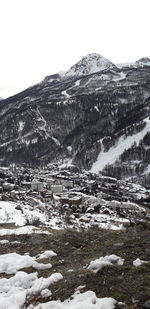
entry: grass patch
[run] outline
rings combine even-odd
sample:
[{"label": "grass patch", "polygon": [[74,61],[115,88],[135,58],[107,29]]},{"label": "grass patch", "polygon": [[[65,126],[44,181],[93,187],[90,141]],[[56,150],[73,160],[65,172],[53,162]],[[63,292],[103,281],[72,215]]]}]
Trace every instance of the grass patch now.
[{"label": "grass patch", "polygon": [[[98,229],[92,229],[87,231],[59,230],[60,231],[50,230],[51,234],[47,235],[40,234],[24,235],[17,236],[13,235],[2,237],[11,241],[18,240],[22,243],[14,248],[7,246],[0,248],[0,254],[15,252],[22,254],[29,252],[30,256],[35,256],[45,250],[52,250],[57,253],[57,256],[50,259],[46,259],[40,262],[52,264],[52,268],[38,271],[39,276],[47,277],[56,272],[60,272],[63,276],[63,280],[52,285],[51,288],[53,296],[53,299],[59,299],[63,300],[69,297],[74,293],[76,288],[81,285],[85,286],[82,291],[90,290],[94,291],[98,297],[112,297],[119,301],[125,302],[128,306],[132,308],[132,297],[139,300],[139,304],[149,299],[150,291],[150,264],[144,264],[139,267],[133,267],[133,260],[139,257],[144,260],[150,261],[150,247],[149,243],[150,235],[150,231],[146,230],[139,230],[134,228],[134,233],[131,228],[130,231],[114,231]],[[110,254],[115,254],[125,259],[124,265],[120,266],[105,266],[96,274],[89,271],[84,267],[89,264],[91,260]],[[27,272],[31,272],[36,271],[32,268],[23,270]]]}]

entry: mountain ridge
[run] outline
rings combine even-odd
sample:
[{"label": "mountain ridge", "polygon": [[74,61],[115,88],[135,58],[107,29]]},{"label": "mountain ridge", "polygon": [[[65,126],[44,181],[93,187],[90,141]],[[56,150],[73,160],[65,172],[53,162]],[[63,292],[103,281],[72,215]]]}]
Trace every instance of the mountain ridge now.
[{"label": "mountain ridge", "polygon": [[[135,135],[143,131],[146,124],[144,120],[150,115],[149,111],[150,107],[150,91],[149,87],[150,79],[150,72],[149,59],[139,61],[135,66],[127,65],[124,67],[120,68],[110,62],[102,56],[95,54],[89,55],[84,57],[66,73],[48,76],[41,82],[13,96],[1,101],[0,110],[0,128],[1,132],[0,137],[0,160],[1,164],[7,164],[14,163],[18,164],[41,165],[46,164],[52,161],[69,162],[76,165],[80,168],[85,168],[90,170],[97,159],[100,153],[106,154],[112,147],[116,147],[117,143],[121,137]],[[138,144],[134,143],[128,148],[121,152],[119,158],[111,166],[111,161],[104,167],[103,172],[120,177],[133,177],[139,175],[140,169],[140,177],[149,168],[150,160],[149,129],[141,139]],[[102,68],[99,67],[102,60]],[[94,60],[94,71],[93,68],[93,58]]]}]

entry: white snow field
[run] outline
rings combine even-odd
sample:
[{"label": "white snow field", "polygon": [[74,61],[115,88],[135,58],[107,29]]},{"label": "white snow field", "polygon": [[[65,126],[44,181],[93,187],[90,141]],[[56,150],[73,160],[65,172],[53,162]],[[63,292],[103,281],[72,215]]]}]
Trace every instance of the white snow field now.
[{"label": "white snow field", "polygon": [[0,201],[0,223],[13,223],[17,226],[23,226],[27,224],[27,220],[32,223],[32,220],[35,218],[40,220],[40,222],[45,223],[45,217],[46,217],[44,212],[41,212],[38,206],[39,201],[37,201],[37,206],[34,206],[34,208],[28,204],[25,205],[20,202],[14,202]]},{"label": "white snow field", "polygon": [[[47,213],[44,207],[38,208],[38,206],[32,208],[29,204],[24,205],[20,203],[0,201],[0,223],[12,223],[17,227],[9,228],[0,228],[0,236],[7,235],[13,235],[30,234],[34,233],[43,234],[51,234],[47,231],[42,229],[42,226],[49,227],[55,229],[65,228],[65,224],[62,220],[61,228],[57,223],[60,222],[59,213],[57,216],[53,216],[53,212],[51,209],[51,218],[49,218]],[[83,214],[81,218],[74,218],[73,223],[78,227],[83,226],[87,228],[94,224],[95,220],[97,224],[98,224],[100,228],[116,230],[123,230],[123,222],[126,221],[122,219],[122,221],[113,223],[117,218],[112,214],[111,216],[107,215],[107,216],[100,214],[94,214],[90,215],[90,222],[89,219],[89,214]],[[41,224],[41,228],[39,227],[32,226],[32,221],[34,224],[35,219],[39,220],[40,224]],[[31,225],[26,225],[26,221],[31,222]],[[59,197],[58,200],[59,202]]]}]

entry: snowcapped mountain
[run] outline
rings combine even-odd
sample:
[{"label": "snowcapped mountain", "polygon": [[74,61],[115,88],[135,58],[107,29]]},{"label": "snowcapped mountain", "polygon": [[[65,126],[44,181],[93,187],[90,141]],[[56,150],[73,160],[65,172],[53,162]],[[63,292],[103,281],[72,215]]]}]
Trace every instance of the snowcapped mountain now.
[{"label": "snowcapped mountain", "polygon": [[144,57],[140,59],[133,63],[128,63],[116,64],[117,67],[121,69],[122,68],[126,67],[130,68],[128,67],[133,68],[139,68],[145,66],[150,66],[150,58],[146,57]]},{"label": "snowcapped mountain", "polygon": [[90,54],[82,58],[80,61],[70,68],[70,70],[66,72],[66,76],[70,76],[75,75],[73,76],[87,75],[99,72],[104,70],[107,69],[115,68],[115,65],[107,59],[100,55],[95,53],[91,54]]},{"label": "snowcapped mountain", "polygon": [[17,95],[1,101],[0,108],[0,160],[1,164],[8,164],[14,162],[18,164],[41,165],[53,161],[64,161],[95,172],[102,171],[107,174],[120,178],[127,177],[137,177],[139,181],[144,178],[148,179],[150,167],[150,86],[150,62],[148,58],[143,58],[139,60],[134,64],[116,65],[98,54],[91,54],[84,57],[67,72],[48,76],[40,83],[23,91]]},{"label": "snowcapped mountain", "polygon": [[145,57],[143,58],[142,58],[136,61],[135,64],[139,65],[140,66],[150,66],[150,58],[146,57]]}]

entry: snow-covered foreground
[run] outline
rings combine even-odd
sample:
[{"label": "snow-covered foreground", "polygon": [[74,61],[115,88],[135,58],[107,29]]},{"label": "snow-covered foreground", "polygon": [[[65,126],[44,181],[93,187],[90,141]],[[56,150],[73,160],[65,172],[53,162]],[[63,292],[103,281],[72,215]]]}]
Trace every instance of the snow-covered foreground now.
[{"label": "snow-covered foreground", "polygon": [[[107,285],[111,274],[117,274],[117,268],[122,273],[125,271],[124,264],[128,263],[128,267],[132,268],[139,267],[144,263],[147,268],[149,267],[148,254],[143,256],[144,248],[141,249],[141,256],[137,259],[137,249],[132,248],[132,257],[129,261],[125,252],[128,241],[129,234],[124,235],[126,232],[102,230],[99,233],[94,229],[90,231],[81,232],[73,231],[51,231],[51,234],[41,227],[37,228],[30,226],[24,226],[12,229],[0,229],[0,247],[1,251],[0,260],[0,309],[80,309],[84,308],[89,309],[111,309],[116,308],[117,301],[122,301],[122,298],[112,294],[107,286],[108,293],[100,292],[96,297],[95,290],[99,281],[103,282],[99,285],[100,289],[105,289],[105,276]],[[102,216],[99,214],[91,216],[96,216],[97,220],[104,224],[101,220],[107,219],[107,215]],[[12,203],[10,209],[16,211],[16,204]],[[88,221],[88,214],[84,214],[83,219]],[[9,209],[9,204],[7,204],[7,213]],[[138,241],[143,238],[136,237]],[[96,283],[90,283],[96,279]],[[134,233],[130,233],[134,238]],[[26,236],[21,236],[25,234],[29,234]],[[82,260],[81,255],[85,257]],[[112,286],[112,280],[109,285]],[[119,277],[115,279],[119,281]],[[48,234],[43,235],[44,232]],[[109,266],[109,273],[107,270]],[[42,235],[36,234],[41,233]]]},{"label": "snow-covered foreground", "polygon": [[[0,273],[15,274],[15,275],[9,278],[0,278],[0,309],[16,309],[27,308],[25,304],[27,299],[30,295],[41,295],[41,297],[51,297],[52,293],[49,289],[50,285],[58,281],[63,279],[62,273],[54,273],[50,276],[46,278],[42,277],[38,278],[38,272],[28,274],[23,271],[17,271],[23,268],[32,267],[38,270],[49,268],[53,266],[50,264],[41,264],[36,261],[44,258],[48,258],[58,255],[51,250],[42,253],[37,257],[32,257],[27,254],[25,255],[20,255],[15,253],[5,254],[0,256]],[[82,307],[89,309],[93,307],[99,309],[111,309],[115,308],[116,301],[112,298],[97,298],[94,292],[88,291],[82,294],[78,290],[72,298],[63,302],[57,301],[49,301],[45,303],[35,306],[31,305],[27,309],[34,309],[32,308],[41,309],[50,309],[48,308],[63,309],[67,308],[70,309],[79,309]]]},{"label": "snow-covered foreground", "polygon": [[[38,263],[39,260],[44,259],[51,258],[58,255],[54,251],[48,250],[41,253],[37,257],[32,257],[27,254],[21,255],[14,253],[5,254],[0,256],[0,273],[12,274],[11,278],[0,278],[0,308],[3,309],[63,309],[80,309],[84,308],[89,309],[114,309],[117,303],[115,299],[110,297],[98,298],[94,292],[89,290],[83,293],[80,292],[80,287],[78,287],[73,295],[68,299],[62,302],[60,300],[54,301],[50,286],[56,282],[62,280],[62,287],[63,285],[63,278],[62,274],[56,272],[52,274],[46,278],[42,277],[38,277],[38,272],[27,273],[20,270],[27,267],[32,267],[37,269],[37,271],[48,268],[52,268],[52,264],[44,264]],[[124,263],[124,259],[114,254],[103,257],[90,262],[89,266],[85,268],[85,270],[94,272],[98,272],[103,266],[108,265],[112,266],[116,264],[122,267]],[[39,305],[36,301],[36,305],[30,304],[29,306],[27,301],[29,297],[38,297],[45,298],[49,301],[40,302]],[[133,261],[133,266],[139,266],[144,263],[148,263],[148,261],[143,261],[138,258],[137,260]]]},{"label": "snow-covered foreground", "polygon": [[[57,260],[54,271],[50,259],[53,258],[57,259],[57,255],[54,251],[58,249],[58,259],[60,259],[59,255],[61,251],[59,246],[67,247],[69,242],[58,243],[54,250],[49,250],[51,235],[56,235],[54,230],[49,232],[48,228],[55,228],[59,229],[61,227],[57,223],[62,220],[61,214],[51,207],[49,209],[44,207],[44,204],[37,200],[37,203],[32,206],[26,203],[0,202],[0,222],[3,226],[0,230],[0,237],[5,236],[0,240],[1,250],[4,254],[0,254],[0,273],[3,274],[3,278],[0,278],[0,309],[68,309],[80,309],[84,308],[89,309],[95,308],[100,309],[113,309],[117,303],[115,299],[109,297],[109,292],[106,298],[98,298],[95,293],[88,288],[82,294],[77,287],[69,294],[70,298],[63,301],[55,300],[59,297],[53,297],[53,288],[51,291],[51,285],[60,280],[62,282],[62,290],[69,278],[64,276],[66,276],[63,268],[58,268],[65,259]],[[95,224],[99,227],[106,229],[116,230],[123,229],[123,222],[128,223],[128,219],[116,217],[114,213],[108,209],[108,201],[103,209],[108,210],[108,214],[98,214],[84,213],[80,215],[80,218],[76,218],[73,214],[70,217],[70,224],[87,228]],[[96,259],[95,254],[89,261],[82,265],[82,271],[91,273],[92,276],[99,272],[103,266],[111,266],[113,269],[113,264],[123,267],[124,261],[120,256],[109,252],[110,255],[102,256]],[[30,244],[34,244],[34,239],[40,249],[46,237],[45,248],[38,251],[34,245],[34,250],[30,250]],[[132,266],[139,266],[144,263],[150,262],[139,259],[130,262]],[[39,221],[39,227],[25,224],[33,222]],[[26,249],[22,251],[21,242],[22,238]],[[70,250],[79,250],[72,245],[70,245]],[[66,274],[70,271],[75,272],[75,270],[68,267]],[[53,244],[57,241],[56,236],[54,236]],[[61,228],[66,227],[64,222],[62,223]],[[31,273],[25,272],[27,267]],[[17,252],[11,252],[15,247]],[[19,254],[25,252],[28,251],[32,253]],[[20,236],[22,235],[28,235],[27,238]],[[135,203],[136,210],[139,210]],[[30,299],[37,300],[30,302]],[[43,270],[44,275],[40,275]],[[36,235],[38,234],[46,234],[44,235]]]}]

